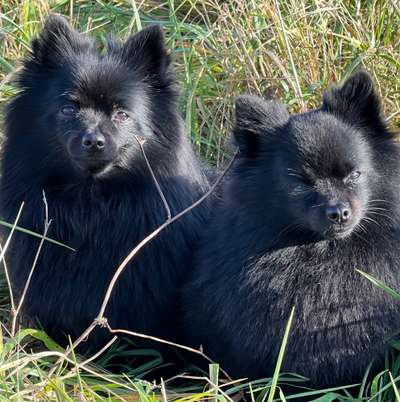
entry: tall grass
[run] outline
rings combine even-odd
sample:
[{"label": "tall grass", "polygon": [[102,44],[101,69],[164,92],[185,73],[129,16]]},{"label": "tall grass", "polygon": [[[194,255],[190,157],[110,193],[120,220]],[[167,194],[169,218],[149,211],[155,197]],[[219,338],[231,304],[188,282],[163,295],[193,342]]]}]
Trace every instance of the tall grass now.
[{"label": "tall grass", "polygon": [[[95,35],[101,40],[110,32],[124,37],[146,25],[156,23],[164,27],[174,58],[179,81],[182,87],[181,109],[194,143],[201,154],[213,163],[220,164],[224,158],[224,143],[232,125],[232,105],[235,95],[247,92],[283,98],[293,111],[319,106],[322,92],[330,82],[342,79],[361,66],[365,67],[373,74],[384,102],[385,114],[394,128],[400,127],[400,4],[398,0],[349,1],[345,0],[244,0],[116,1],[33,1],[9,0],[0,4],[2,40],[0,44],[0,79],[12,72],[29,47],[30,40],[38,33],[49,11],[65,14],[77,28]],[[0,89],[0,102],[6,101],[12,92],[12,87],[5,85]]]},{"label": "tall grass", "polygon": [[[38,34],[49,11],[63,14],[79,29],[94,35],[101,41],[110,33],[125,37],[149,24],[160,24],[165,30],[182,92],[180,106],[188,131],[198,152],[211,163],[221,165],[229,151],[225,145],[232,123],[233,100],[237,94],[249,93],[282,98],[293,112],[318,107],[322,93],[330,81],[342,80],[359,67],[365,67],[372,73],[383,101],[385,115],[394,130],[400,128],[400,2],[396,0],[174,0],[159,1],[147,0],[85,1],[77,0],[4,0],[0,2],[0,107],[15,93],[11,78],[19,65],[19,61],[28,51],[31,39]],[[154,384],[139,379],[147,372],[161,363],[161,357],[157,352],[124,350],[115,345],[95,363],[73,356],[58,363],[63,351],[41,331],[23,328],[14,338],[7,331],[9,312],[8,290],[3,279],[0,283],[0,312],[2,319],[0,346],[0,401],[20,400],[69,401],[142,401],[165,400],[194,401],[202,398],[222,401],[244,397],[253,401],[272,400],[271,391],[276,399],[297,401],[302,396],[307,400],[396,401],[400,370],[400,359],[388,355],[386,369],[372,380],[355,386],[323,391],[309,390],[303,378],[295,374],[282,374],[250,384],[245,381],[228,383],[214,365],[209,374],[203,373],[176,380],[167,380]],[[114,375],[103,369],[112,355],[128,355],[132,358],[148,352],[148,362],[139,366],[129,364],[122,375]],[[284,383],[292,383],[292,391],[287,396],[281,388]],[[394,349],[400,349],[400,344],[394,344]]]}]

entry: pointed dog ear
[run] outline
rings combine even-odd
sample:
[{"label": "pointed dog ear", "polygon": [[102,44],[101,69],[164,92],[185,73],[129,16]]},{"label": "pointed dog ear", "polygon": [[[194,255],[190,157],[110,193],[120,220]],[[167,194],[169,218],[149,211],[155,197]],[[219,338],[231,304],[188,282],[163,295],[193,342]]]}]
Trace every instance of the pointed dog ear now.
[{"label": "pointed dog ear", "polygon": [[333,86],[325,92],[322,109],[332,114],[353,125],[361,127],[368,130],[372,135],[380,135],[385,128],[385,122],[381,115],[381,108],[379,98],[375,90],[373,81],[370,75],[365,71],[360,71],[349,77],[341,86]]},{"label": "pointed dog ear", "polygon": [[44,65],[57,65],[62,64],[65,59],[70,55],[86,50],[92,45],[92,41],[85,37],[80,35],[76,30],[74,30],[65,18],[55,14],[51,14],[48,18],[40,35],[40,36],[32,41],[32,57],[35,62]]},{"label": "pointed dog ear", "polygon": [[277,127],[285,125],[289,119],[289,114],[285,106],[279,101],[272,100],[268,101],[258,97],[246,95],[239,97],[236,101],[236,123],[233,132],[234,141],[242,153],[248,156],[254,156],[258,154],[263,137],[274,131]]},{"label": "pointed dog ear", "polygon": [[167,72],[170,62],[170,58],[169,53],[165,45],[165,40],[163,31],[157,24],[146,28],[128,38],[124,45],[124,52],[127,63],[142,71],[147,75],[162,75]]}]

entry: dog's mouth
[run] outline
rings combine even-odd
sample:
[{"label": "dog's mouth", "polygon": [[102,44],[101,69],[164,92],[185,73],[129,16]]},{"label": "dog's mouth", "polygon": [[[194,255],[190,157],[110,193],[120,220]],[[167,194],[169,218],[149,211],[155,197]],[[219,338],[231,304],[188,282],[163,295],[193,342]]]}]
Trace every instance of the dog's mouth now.
[{"label": "dog's mouth", "polygon": [[338,239],[342,239],[348,237],[353,231],[356,225],[352,224],[347,224],[349,225],[333,225],[330,227],[323,233],[323,237],[327,239],[328,240]]},{"label": "dog's mouth", "polygon": [[319,225],[313,224],[310,221],[310,225],[307,227],[313,232],[319,235],[323,239],[327,240],[342,239],[347,237],[351,235],[357,225],[358,221],[359,220],[355,220],[350,222],[340,224],[336,224],[324,222],[325,223],[319,222]]},{"label": "dog's mouth", "polygon": [[101,174],[110,169],[112,165],[112,160],[107,159],[91,158],[74,158],[74,162],[78,169],[85,174],[93,176]]}]

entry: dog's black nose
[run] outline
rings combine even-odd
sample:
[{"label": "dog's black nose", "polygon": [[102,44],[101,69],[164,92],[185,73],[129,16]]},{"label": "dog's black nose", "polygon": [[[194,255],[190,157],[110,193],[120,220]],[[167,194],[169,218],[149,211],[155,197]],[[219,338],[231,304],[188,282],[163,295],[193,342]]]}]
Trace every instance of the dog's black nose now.
[{"label": "dog's black nose", "polygon": [[105,145],[105,139],[103,135],[99,133],[86,133],[82,138],[82,147],[86,150],[94,150],[92,151],[104,149]]},{"label": "dog's black nose", "polygon": [[349,207],[343,204],[338,204],[334,205],[331,205],[326,208],[326,218],[333,223],[346,223],[351,217],[351,211]]}]

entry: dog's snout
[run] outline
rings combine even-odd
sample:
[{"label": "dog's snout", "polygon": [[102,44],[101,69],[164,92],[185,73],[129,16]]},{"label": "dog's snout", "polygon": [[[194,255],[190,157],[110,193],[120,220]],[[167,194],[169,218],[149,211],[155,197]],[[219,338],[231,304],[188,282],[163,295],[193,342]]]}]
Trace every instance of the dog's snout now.
[{"label": "dog's snout", "polygon": [[98,151],[102,150],[105,146],[105,137],[100,133],[85,133],[82,138],[82,146],[85,150],[90,151]]},{"label": "dog's snout", "polygon": [[351,210],[349,206],[341,203],[336,204],[327,206],[326,211],[326,216],[329,221],[333,223],[338,224],[346,223],[351,217]]}]

